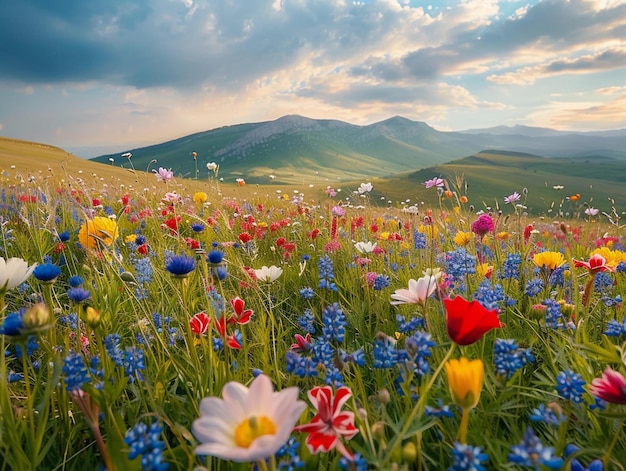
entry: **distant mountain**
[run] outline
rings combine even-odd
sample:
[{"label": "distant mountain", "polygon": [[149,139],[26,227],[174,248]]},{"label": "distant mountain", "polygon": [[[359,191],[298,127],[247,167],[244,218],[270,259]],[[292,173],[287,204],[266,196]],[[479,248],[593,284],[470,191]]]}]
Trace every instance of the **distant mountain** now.
[{"label": "distant mountain", "polygon": [[[521,126],[469,130],[462,132],[440,132],[424,123],[397,116],[370,125],[360,126],[336,120],[313,119],[297,115],[288,115],[273,121],[227,126],[143,148],[131,149],[133,167],[144,170],[160,166],[171,168],[177,176],[208,178],[206,164],[213,161],[220,165],[220,176],[228,180],[243,176],[249,183],[297,182],[307,175],[332,180],[353,180],[392,175],[424,168],[458,159],[488,149],[519,152],[559,158],[584,157],[607,157],[626,161],[626,129],[599,133],[569,133],[547,129]],[[128,160],[116,154],[93,158],[98,162],[129,166]],[[192,158],[192,152],[197,152],[197,161]]]}]

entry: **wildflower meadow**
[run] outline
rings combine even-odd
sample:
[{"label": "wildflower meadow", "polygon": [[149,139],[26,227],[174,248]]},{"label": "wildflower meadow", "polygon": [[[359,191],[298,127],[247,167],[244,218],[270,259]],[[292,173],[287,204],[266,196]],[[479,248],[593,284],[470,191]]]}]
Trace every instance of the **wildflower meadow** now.
[{"label": "wildflower meadow", "polygon": [[[581,216],[557,219],[524,213],[525,189],[512,187],[509,195],[494,195],[500,210],[478,203],[438,175],[420,187],[437,195],[438,204],[377,207],[369,196],[375,185],[369,181],[341,191],[329,187],[323,197],[307,195],[308,188],[292,193],[222,193],[217,175],[218,165],[213,163],[203,191],[180,192],[170,168],[153,172],[146,190],[36,178],[16,185],[4,179],[0,195],[0,340],[4,353],[0,362],[0,464],[2,470],[369,470],[468,470],[505,469],[624,470],[626,465],[626,324],[622,296],[626,288],[626,252],[618,208],[604,214],[588,206]],[[233,187],[247,189],[243,177]]]}]

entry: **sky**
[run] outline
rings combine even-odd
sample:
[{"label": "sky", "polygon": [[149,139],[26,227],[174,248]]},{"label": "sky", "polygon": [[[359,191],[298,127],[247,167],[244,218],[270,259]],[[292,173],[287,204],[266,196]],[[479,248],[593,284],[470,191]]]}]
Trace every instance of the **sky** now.
[{"label": "sky", "polygon": [[603,130],[626,128],[626,0],[361,0],[0,0],[0,135],[57,145],[85,158],[155,144],[197,132],[240,123],[268,121],[290,114],[366,125],[398,115],[448,131],[516,124],[566,130]]}]

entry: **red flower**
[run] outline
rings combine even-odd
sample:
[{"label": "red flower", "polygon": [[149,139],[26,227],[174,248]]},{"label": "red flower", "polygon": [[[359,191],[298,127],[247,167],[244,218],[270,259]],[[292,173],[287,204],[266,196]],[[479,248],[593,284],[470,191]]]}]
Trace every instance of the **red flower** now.
[{"label": "red flower", "polygon": [[574,267],[585,267],[591,274],[595,274],[599,272],[608,271],[613,271],[613,267],[606,265],[606,259],[602,255],[598,254],[594,254],[589,260],[588,262],[580,261],[574,259]]},{"label": "red flower", "polygon": [[340,438],[344,437],[348,441],[359,432],[354,425],[354,413],[349,411],[341,411],[341,408],[352,395],[351,390],[345,386],[338,388],[334,397],[331,386],[318,386],[308,392],[309,400],[318,411],[309,424],[300,425],[294,428],[294,431],[309,433],[306,443],[311,453],[316,454],[321,451],[328,452],[335,448],[348,459],[352,459],[353,455],[347,450]]},{"label": "red flower", "polygon": [[593,396],[610,403],[617,404],[626,404],[626,378],[621,374],[607,367],[603,373],[601,378],[594,378],[589,388],[589,391]]},{"label": "red flower", "polygon": [[242,348],[241,344],[239,343],[234,334],[227,335],[226,331],[226,327],[225,316],[223,316],[215,322],[215,326],[221,338],[226,341],[226,343],[231,349],[238,350]]},{"label": "red flower", "polygon": [[208,329],[210,322],[210,318],[205,312],[201,312],[194,315],[190,320],[190,326],[193,333],[197,335],[202,335],[206,333]]},{"label": "red flower", "polygon": [[238,237],[241,243],[245,244],[248,242],[252,240],[252,236],[248,233],[246,232],[242,232]]},{"label": "red flower", "polygon": [[308,332],[305,337],[299,334],[294,334],[295,342],[297,343],[291,344],[291,350],[297,353],[302,353],[308,351],[311,347],[311,336]]},{"label": "red flower", "polygon": [[254,312],[250,309],[244,309],[245,303],[241,298],[237,297],[230,301],[232,307],[236,315],[230,317],[227,321],[229,324],[236,323],[241,325],[249,323],[250,319]]},{"label": "red flower", "polygon": [[485,333],[494,328],[499,328],[502,326],[499,320],[497,310],[488,310],[477,301],[473,301],[469,302],[460,296],[457,296],[453,299],[444,299],[445,308],[447,313],[446,318],[446,325],[448,334],[453,341],[460,345],[469,345],[481,339]]}]

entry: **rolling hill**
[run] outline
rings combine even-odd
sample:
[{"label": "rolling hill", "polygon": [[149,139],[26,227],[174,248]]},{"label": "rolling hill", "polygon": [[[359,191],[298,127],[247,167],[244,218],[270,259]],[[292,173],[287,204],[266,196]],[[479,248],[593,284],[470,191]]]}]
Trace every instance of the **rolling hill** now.
[{"label": "rolling hill", "polygon": [[[626,129],[602,133],[568,133],[546,129],[520,126],[458,132],[441,132],[422,122],[412,121],[398,116],[366,126],[359,126],[336,120],[318,120],[292,114],[273,121],[228,126],[187,136],[176,140],[137,149],[130,149],[135,168],[148,169],[152,165],[170,168],[178,175],[203,178],[207,176],[206,163],[213,162],[220,164],[220,174],[227,182],[243,176],[249,183],[269,183],[271,174],[276,182],[301,183],[305,177],[323,176],[333,181],[346,181],[388,176],[441,164],[488,149],[520,152],[558,158],[570,158],[577,157],[595,159],[597,155],[626,161]],[[118,154],[95,157],[94,161],[127,165],[124,158]],[[197,152],[197,161],[192,158],[192,152]]]}]

